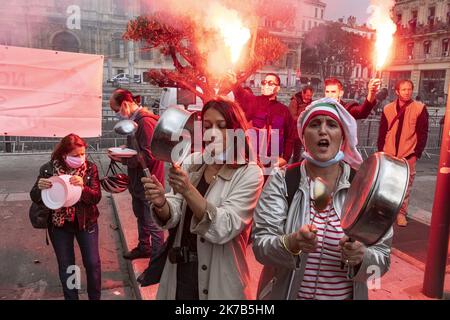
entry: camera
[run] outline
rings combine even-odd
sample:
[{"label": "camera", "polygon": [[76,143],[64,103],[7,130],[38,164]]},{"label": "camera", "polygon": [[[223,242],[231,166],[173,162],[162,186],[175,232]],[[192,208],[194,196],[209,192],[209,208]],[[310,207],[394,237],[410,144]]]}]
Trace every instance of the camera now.
[{"label": "camera", "polygon": [[169,250],[168,255],[169,260],[172,264],[187,263],[189,262],[189,252],[188,247],[174,247]]}]

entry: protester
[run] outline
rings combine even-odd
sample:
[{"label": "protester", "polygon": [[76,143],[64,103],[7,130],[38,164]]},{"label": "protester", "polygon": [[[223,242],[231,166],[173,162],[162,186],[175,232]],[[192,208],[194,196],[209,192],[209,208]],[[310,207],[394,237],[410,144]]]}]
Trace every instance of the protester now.
[{"label": "protester", "polygon": [[[288,188],[285,168],[277,169],[267,182],[263,190],[255,210],[253,230],[253,249],[256,259],[264,265],[259,282],[258,299],[297,299],[304,300],[313,299],[322,300],[329,299],[340,300],[344,299],[355,300],[368,298],[367,281],[371,274],[369,267],[376,267],[380,276],[389,269],[392,227],[376,245],[367,247],[359,241],[352,242],[343,232],[341,225],[342,207],[348,191],[353,170],[358,168],[363,159],[356,148],[357,140],[357,128],[355,119],[334,99],[325,98],[314,102],[299,116],[297,128],[305,149],[304,159],[299,166],[298,174],[293,185],[295,192],[292,197],[288,198]],[[319,206],[313,195],[314,186],[318,177],[322,179],[331,192],[329,199]],[[353,271],[354,277],[345,268],[341,269],[342,261]]]},{"label": "protester", "polygon": [[[254,128],[267,130],[267,150],[261,150],[259,143],[257,153],[261,156],[263,166],[268,164],[264,160],[264,156],[273,156],[271,153],[272,148],[271,133],[277,130],[279,134],[278,139],[279,152],[278,153],[279,159],[276,165],[281,166],[285,165],[289,160],[292,154],[295,137],[296,135],[295,124],[289,111],[288,107],[277,100],[277,96],[280,89],[280,80],[279,76],[273,73],[268,73],[263,81],[261,81],[261,96],[256,96],[250,93],[239,86],[236,87],[233,92],[236,100],[244,111],[247,119]],[[231,85],[236,85],[236,76],[231,73],[228,75]]]},{"label": "protester", "polygon": [[[153,221],[150,212],[150,208],[148,203],[145,199],[144,189],[140,179],[144,176],[143,169],[138,160],[138,156],[127,158],[109,154],[110,158],[127,166],[130,182],[128,188],[132,198],[132,206],[134,214],[137,218],[138,232],[138,245],[129,252],[123,254],[124,258],[130,260],[144,258],[155,257],[161,249],[164,239],[163,231],[159,229]],[[117,89],[112,94],[110,101],[110,107],[117,115],[121,119],[127,119],[135,121],[138,126],[135,137],[143,158],[151,173],[156,176],[160,183],[164,185],[164,163],[153,158],[150,151],[150,144],[154,129],[159,118],[150,111],[140,106],[130,91],[123,89]],[[133,139],[129,136],[127,139],[127,147],[132,149],[136,148],[133,143]]]},{"label": "protester", "polygon": [[370,79],[368,86],[368,94],[365,100],[362,105],[358,105],[358,103],[354,101],[348,102],[344,102],[342,98],[344,94],[344,88],[342,84],[338,79],[334,78],[329,78],[325,80],[325,97],[331,98],[337,101],[357,120],[362,119],[366,119],[370,114],[372,110],[376,104],[376,94],[381,83],[380,79]]},{"label": "protester", "polygon": [[[298,117],[312,101],[313,96],[314,94],[314,90],[312,86],[305,86],[301,91],[297,93],[292,97],[289,105],[289,109],[294,120],[294,123],[297,123]],[[298,136],[297,132],[295,132],[296,136],[294,143],[293,149],[293,153],[291,161],[294,163],[298,162],[300,159],[302,147],[300,140]]]},{"label": "protester", "polygon": [[[145,185],[147,200],[151,201],[152,214],[156,222],[164,229],[177,229],[173,247],[169,251],[157,294],[157,299],[182,299],[187,300],[226,299],[235,300],[252,298],[249,285],[250,273],[246,257],[246,248],[249,240],[253,211],[263,184],[263,177],[261,169],[256,163],[250,161],[251,148],[246,138],[243,149],[230,140],[226,130],[248,130],[244,114],[236,103],[218,98],[207,102],[202,111],[204,133],[214,131],[220,139],[213,138],[213,142],[205,142],[206,146],[203,153],[195,153],[186,160],[181,167],[171,167],[169,175],[169,183],[172,188],[171,192],[165,195],[164,187],[154,177],[141,179]],[[242,164],[232,161],[236,154],[244,154]],[[211,145],[215,151],[208,154]]]},{"label": "protester", "polygon": [[407,226],[407,213],[410,194],[416,171],[416,162],[421,156],[426,146],[428,134],[428,113],[424,104],[413,100],[412,97],[414,86],[412,80],[399,80],[395,87],[398,98],[394,101],[384,107],[382,116],[380,122],[378,142],[378,150],[400,158],[404,158],[408,161],[410,172],[408,188],[405,198],[397,217],[397,224],[400,226]]},{"label": "protester", "polygon": [[97,168],[95,164],[86,160],[86,142],[75,134],[70,134],[62,139],[55,148],[50,161],[41,166],[39,175],[30,193],[32,201],[42,205],[41,191],[52,187],[52,181],[48,179],[53,176],[71,174],[70,183],[82,188],[81,199],[70,207],[53,210],[48,222],[48,233],[58,261],[59,275],[64,294],[65,300],[78,300],[78,288],[73,288],[69,286],[73,282],[69,281],[69,276],[73,276],[75,263],[74,238],[76,238],[80,249],[87,276],[87,292],[90,300],[99,300],[101,296],[101,264],[99,250],[99,231],[97,220],[99,213],[97,205],[101,199],[101,191]]}]

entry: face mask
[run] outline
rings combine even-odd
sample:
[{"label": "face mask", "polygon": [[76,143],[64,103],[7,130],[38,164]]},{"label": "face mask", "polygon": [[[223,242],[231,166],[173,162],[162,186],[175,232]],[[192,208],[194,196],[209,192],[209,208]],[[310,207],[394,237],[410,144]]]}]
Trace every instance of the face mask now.
[{"label": "face mask", "polygon": [[276,87],[274,86],[269,86],[265,85],[261,87],[261,94],[264,96],[272,96],[274,93],[274,91]]},{"label": "face mask", "polygon": [[85,156],[75,157],[71,156],[67,156],[65,159],[66,164],[71,168],[76,169],[82,166],[85,162]]},{"label": "face mask", "polygon": [[120,120],[127,120],[128,118],[129,117],[124,116],[119,112],[121,111],[115,113],[116,117]]},{"label": "face mask", "polygon": [[341,161],[344,159],[344,155],[343,151],[340,150],[335,156],[335,157],[325,162],[319,161],[313,158],[307,151],[303,152],[303,157],[310,162],[319,167],[326,168],[324,167],[328,167]]}]

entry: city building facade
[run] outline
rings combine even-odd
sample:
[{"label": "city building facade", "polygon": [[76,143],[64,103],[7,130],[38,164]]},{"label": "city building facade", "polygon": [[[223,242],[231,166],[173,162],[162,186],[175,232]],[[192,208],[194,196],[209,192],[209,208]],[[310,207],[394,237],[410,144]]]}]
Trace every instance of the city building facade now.
[{"label": "city building facade", "polygon": [[396,81],[403,78],[410,79],[414,82],[414,96],[426,103],[435,112],[442,114],[446,102],[450,80],[450,0],[397,0],[393,12],[398,29],[395,38],[395,47],[393,51],[392,60],[383,75],[385,84],[387,82],[391,97],[394,95],[394,86]]},{"label": "city building facade", "polygon": [[[0,32],[0,45],[21,46],[42,49],[57,50],[105,55],[104,76],[105,81],[120,73],[128,74],[132,80],[135,74],[141,79],[148,69],[159,68],[173,68],[171,59],[161,54],[159,50],[143,50],[140,44],[123,40],[122,36],[129,20],[141,14],[152,10],[146,0],[127,1],[121,0],[42,0],[38,1],[19,0],[0,6],[0,30],[5,30],[9,32]],[[293,87],[298,83],[300,66],[302,38],[305,32],[324,22],[326,4],[318,0],[297,0],[288,4],[295,13],[293,18],[286,23],[281,23],[264,16],[259,18],[259,28],[267,30],[272,34],[280,38],[288,47],[288,52],[276,62],[259,70],[249,81],[258,85],[264,73],[269,72],[275,72],[279,74],[284,87]],[[273,6],[268,0],[252,0],[255,4],[266,3]]]},{"label": "city building facade", "polygon": [[137,75],[142,79],[143,72],[151,68],[171,67],[171,63],[156,50],[148,51],[142,50],[140,45],[130,41],[124,41],[122,37],[127,25],[128,21],[146,10],[146,1],[102,0],[41,0],[37,1],[23,0],[17,0],[0,6],[0,31],[0,45],[22,46],[41,49],[56,50],[102,55],[105,57],[104,74],[105,81],[120,73],[125,73],[131,76]]},{"label": "city building facade", "polygon": [[[265,76],[266,73],[271,72],[277,73],[280,77],[282,87],[297,88],[302,84],[300,80],[302,76],[300,68],[301,64],[301,54],[303,37],[307,32],[321,24],[326,23],[325,17],[326,4],[318,0],[297,0],[288,2],[289,8],[293,12],[292,18],[285,22],[279,21],[273,21],[267,17],[260,17],[259,26],[260,29],[268,30],[271,34],[279,38],[286,45],[288,49],[285,55],[275,62],[270,65],[265,66],[259,70],[248,80],[248,84],[258,87],[261,81]],[[313,81],[317,83],[321,80],[315,76]],[[255,0],[255,2],[268,2],[268,0]]]}]

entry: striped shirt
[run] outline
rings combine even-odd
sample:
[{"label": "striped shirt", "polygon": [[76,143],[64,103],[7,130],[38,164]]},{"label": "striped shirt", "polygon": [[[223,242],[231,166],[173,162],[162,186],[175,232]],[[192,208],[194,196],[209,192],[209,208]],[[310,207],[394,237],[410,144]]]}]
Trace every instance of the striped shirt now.
[{"label": "striped shirt", "polygon": [[337,300],[352,299],[353,293],[353,282],[347,279],[347,269],[341,270],[341,251],[339,248],[339,241],[345,235],[340,224],[340,219],[331,204],[323,211],[317,211],[311,201],[310,210],[311,223],[317,227],[318,246],[315,252],[308,254],[305,271],[298,294],[297,299],[302,300]]}]

